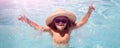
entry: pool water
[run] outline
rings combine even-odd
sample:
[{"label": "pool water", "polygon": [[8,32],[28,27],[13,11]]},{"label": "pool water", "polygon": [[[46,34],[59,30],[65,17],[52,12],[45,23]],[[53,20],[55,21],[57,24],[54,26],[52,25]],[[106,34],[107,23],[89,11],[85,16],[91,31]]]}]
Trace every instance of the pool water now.
[{"label": "pool water", "polygon": [[76,15],[77,19],[76,23],[77,22],[82,18],[87,11],[90,4],[91,3],[93,2],[94,4],[95,10],[91,15],[88,22],[83,26],[77,29],[72,31],[71,36],[70,43],[69,41],[70,47],[75,48],[120,48],[120,15],[119,17],[120,9],[120,0],[0,0],[0,48],[53,48],[52,43],[52,38],[50,34],[46,32],[38,31],[35,30],[27,24],[19,21],[16,19],[20,16],[18,15],[25,15],[30,19],[35,22],[39,24],[39,25],[46,26],[45,23],[46,17],[54,11],[59,8],[61,8],[72,12]]}]

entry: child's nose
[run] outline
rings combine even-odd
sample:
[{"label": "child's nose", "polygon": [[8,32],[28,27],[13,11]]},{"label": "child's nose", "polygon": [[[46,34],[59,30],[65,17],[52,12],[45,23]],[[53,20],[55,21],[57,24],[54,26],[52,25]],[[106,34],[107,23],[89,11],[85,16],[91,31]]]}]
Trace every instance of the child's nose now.
[{"label": "child's nose", "polygon": [[60,22],[58,23],[61,25],[64,23]]}]

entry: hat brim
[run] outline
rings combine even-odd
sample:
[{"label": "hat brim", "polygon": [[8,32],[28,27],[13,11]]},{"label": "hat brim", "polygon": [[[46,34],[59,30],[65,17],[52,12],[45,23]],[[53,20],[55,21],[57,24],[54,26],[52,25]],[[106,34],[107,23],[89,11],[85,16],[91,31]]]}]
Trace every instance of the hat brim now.
[{"label": "hat brim", "polygon": [[59,16],[64,16],[69,17],[67,18],[71,20],[69,21],[75,22],[76,20],[76,16],[72,13],[68,11],[61,9],[59,9],[57,10],[47,17],[46,22],[47,27],[50,23],[51,25],[51,23],[53,20],[55,18]]}]

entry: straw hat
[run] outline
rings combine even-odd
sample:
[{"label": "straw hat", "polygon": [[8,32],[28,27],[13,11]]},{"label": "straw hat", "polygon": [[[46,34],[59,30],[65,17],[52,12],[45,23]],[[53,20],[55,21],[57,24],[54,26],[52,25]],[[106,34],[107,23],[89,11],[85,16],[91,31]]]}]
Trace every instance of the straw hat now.
[{"label": "straw hat", "polygon": [[63,9],[59,9],[57,10],[47,17],[46,22],[47,27],[50,23],[51,25],[51,23],[53,20],[55,18],[59,16],[64,16],[69,17],[67,18],[71,20],[69,21],[75,22],[76,20],[76,16],[72,13]]}]

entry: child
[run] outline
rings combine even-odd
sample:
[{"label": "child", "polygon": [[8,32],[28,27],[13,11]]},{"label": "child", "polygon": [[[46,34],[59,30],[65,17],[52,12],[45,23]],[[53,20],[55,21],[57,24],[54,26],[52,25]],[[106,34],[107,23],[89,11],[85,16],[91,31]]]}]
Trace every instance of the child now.
[{"label": "child", "polygon": [[69,40],[70,38],[71,30],[75,29],[79,27],[80,27],[86,23],[89,17],[94,9],[93,5],[92,3],[89,7],[89,9],[87,13],[85,15],[80,22],[76,23],[75,24],[76,18],[76,16],[72,13],[68,11],[61,9],[58,10],[53,13],[49,16],[48,16],[46,20],[46,25],[48,26],[44,27],[39,25],[29,19],[25,16],[22,16],[19,18],[18,19],[23,22],[30,24],[29,25],[37,30],[40,30],[49,32],[52,36],[52,37],[54,44],[59,46],[60,45],[64,46],[68,45]]}]

